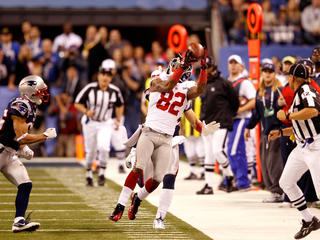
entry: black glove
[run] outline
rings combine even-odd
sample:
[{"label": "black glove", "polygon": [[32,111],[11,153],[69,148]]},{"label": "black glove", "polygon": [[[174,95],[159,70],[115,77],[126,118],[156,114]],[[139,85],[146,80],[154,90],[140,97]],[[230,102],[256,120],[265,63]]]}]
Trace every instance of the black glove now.
[{"label": "black glove", "polygon": [[182,62],[182,68],[187,69],[185,68],[189,68],[187,67],[194,62],[197,62],[197,59],[193,57],[192,52],[188,49],[185,54],[184,58]]}]

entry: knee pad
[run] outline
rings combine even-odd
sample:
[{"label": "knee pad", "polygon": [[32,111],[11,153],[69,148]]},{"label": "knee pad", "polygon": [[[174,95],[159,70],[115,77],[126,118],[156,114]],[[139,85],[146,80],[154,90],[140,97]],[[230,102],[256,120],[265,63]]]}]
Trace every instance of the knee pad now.
[{"label": "knee pad", "polygon": [[168,174],[164,176],[163,181],[163,189],[174,189],[175,181],[176,177],[177,176],[172,174]]},{"label": "knee pad", "polygon": [[32,188],[32,182],[26,182],[28,183],[23,183],[18,186],[18,191],[22,191],[26,193],[30,193]]}]

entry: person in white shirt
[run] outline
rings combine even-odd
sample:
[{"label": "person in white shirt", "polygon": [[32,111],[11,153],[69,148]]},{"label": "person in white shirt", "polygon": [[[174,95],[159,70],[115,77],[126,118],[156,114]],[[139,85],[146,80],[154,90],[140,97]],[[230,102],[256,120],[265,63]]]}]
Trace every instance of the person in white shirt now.
[{"label": "person in white shirt", "polygon": [[64,23],[63,26],[63,33],[59,35],[54,39],[53,46],[53,52],[58,52],[60,56],[60,54],[66,49],[68,49],[72,46],[75,46],[80,47],[82,43],[83,42],[81,37],[78,35],[72,32],[72,24],[70,23]]},{"label": "person in white shirt", "polygon": [[255,97],[256,91],[251,81],[248,80],[246,76],[244,78],[243,69],[244,64],[240,56],[236,55],[231,55],[228,59],[229,81],[231,81],[236,91],[239,98],[240,106],[237,114],[234,119],[233,130],[229,132],[228,139],[228,156],[229,160],[232,170],[235,175],[236,185],[239,190],[248,190],[250,185],[250,181],[248,177],[248,166],[246,152],[246,146],[244,136],[244,130],[251,116],[251,111],[255,106]]}]

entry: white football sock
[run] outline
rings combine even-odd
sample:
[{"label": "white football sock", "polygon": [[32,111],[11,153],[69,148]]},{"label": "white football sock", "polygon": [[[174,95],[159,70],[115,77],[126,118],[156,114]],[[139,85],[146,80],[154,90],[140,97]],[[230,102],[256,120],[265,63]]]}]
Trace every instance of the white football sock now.
[{"label": "white football sock", "polygon": [[87,170],[86,173],[86,177],[89,178],[93,178],[92,173],[92,171],[91,170]]},{"label": "white football sock", "polygon": [[122,190],[119,197],[118,202],[119,203],[124,206],[126,206],[127,203],[129,199],[131,194],[132,194],[133,190],[132,191],[129,187],[123,186]]},{"label": "white football sock", "polygon": [[305,209],[301,211],[300,210],[303,219],[307,222],[313,221],[312,220],[313,216],[308,208]]},{"label": "white football sock", "polygon": [[191,170],[190,168],[191,173],[196,174],[196,166],[191,166]]},{"label": "white football sock", "polygon": [[233,176],[233,172],[232,172],[230,164],[229,163],[228,167],[224,168],[222,167],[223,176]]},{"label": "white football sock", "polygon": [[142,188],[141,188],[137,194],[137,195],[140,200],[144,200],[150,193],[146,190],[145,186]]},{"label": "white football sock", "polygon": [[22,219],[24,219],[24,217],[23,217],[19,216],[21,217],[17,217],[14,219],[14,223],[16,223],[20,221]]},{"label": "white football sock", "polygon": [[105,177],[105,172],[106,168],[100,167],[99,170],[98,176],[99,174],[99,176],[104,175]]},{"label": "white football sock", "polygon": [[159,206],[157,211],[156,218],[161,218],[163,221],[169,208],[172,202],[174,191],[174,189],[161,189],[161,191],[159,201]]},{"label": "white football sock", "polygon": [[206,184],[210,187],[214,186],[213,185],[214,172],[205,171],[205,180]]},{"label": "white football sock", "polygon": [[125,159],[120,159],[122,160],[118,159],[118,166],[124,166],[125,163]]}]

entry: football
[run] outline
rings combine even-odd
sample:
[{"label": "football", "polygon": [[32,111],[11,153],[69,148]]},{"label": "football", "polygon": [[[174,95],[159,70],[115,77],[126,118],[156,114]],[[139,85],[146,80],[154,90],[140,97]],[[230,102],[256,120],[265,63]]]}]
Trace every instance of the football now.
[{"label": "football", "polygon": [[197,59],[199,59],[203,57],[204,57],[205,54],[204,47],[199,43],[192,42],[188,47],[188,49],[192,52],[192,56]]},{"label": "football", "polygon": [[240,96],[239,99],[239,103],[240,107],[244,106],[248,101],[248,99],[244,96]]}]

